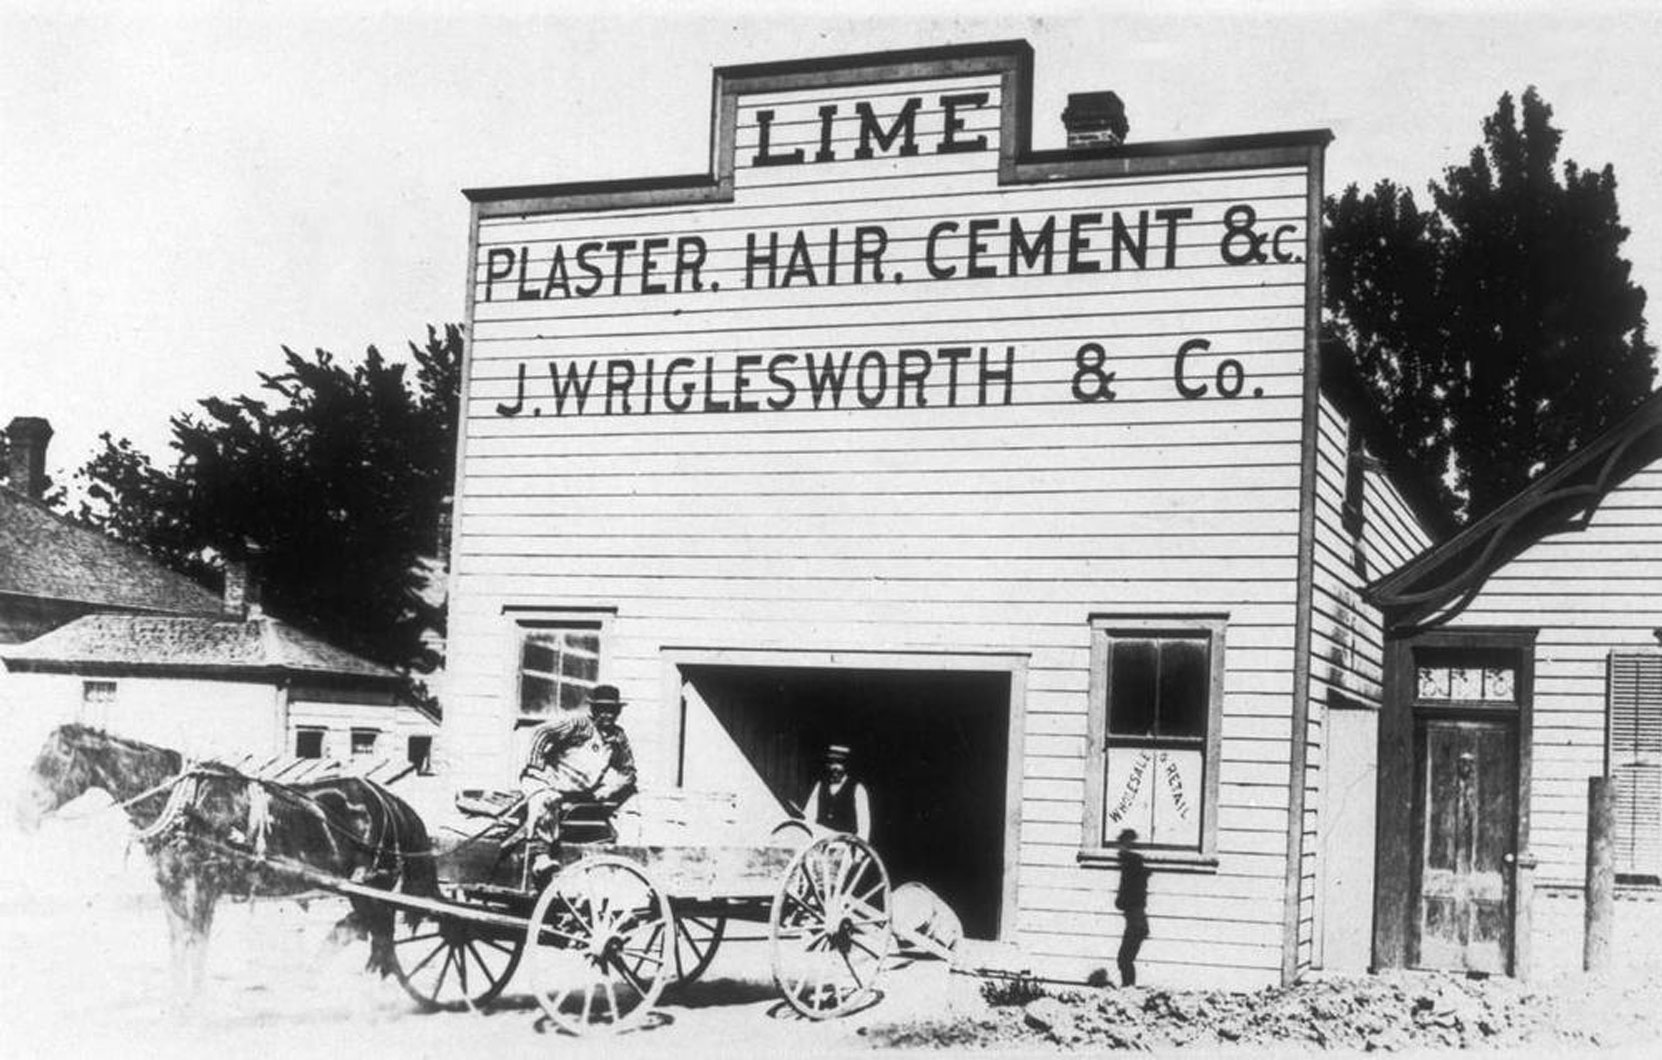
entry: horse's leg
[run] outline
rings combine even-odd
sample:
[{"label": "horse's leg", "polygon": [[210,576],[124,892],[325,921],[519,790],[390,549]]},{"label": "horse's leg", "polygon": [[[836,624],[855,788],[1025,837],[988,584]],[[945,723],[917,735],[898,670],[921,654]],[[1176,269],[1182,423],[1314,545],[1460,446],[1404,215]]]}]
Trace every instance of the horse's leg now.
[{"label": "horse's leg", "polygon": [[192,900],[189,929],[191,990],[193,995],[199,995],[204,985],[208,942],[213,922],[219,891],[217,884],[203,873],[195,877],[191,896]]},{"label": "horse's leg", "polygon": [[155,878],[159,888],[168,930],[170,978],[173,998],[183,1001],[188,998],[188,951],[191,919],[186,891],[189,881],[180,864],[175,852],[164,849],[157,854],[155,865]]}]

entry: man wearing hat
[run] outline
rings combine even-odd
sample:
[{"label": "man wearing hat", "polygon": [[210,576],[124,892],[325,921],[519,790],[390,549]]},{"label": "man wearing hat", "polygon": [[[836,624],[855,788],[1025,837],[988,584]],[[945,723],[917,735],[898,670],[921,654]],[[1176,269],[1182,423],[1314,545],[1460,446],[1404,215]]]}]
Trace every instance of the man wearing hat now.
[{"label": "man wearing hat", "polygon": [[865,786],[848,775],[849,747],[841,744],[831,744],[826,748],[823,778],[812,789],[804,809],[804,818],[820,827],[836,831],[855,834],[860,838],[870,840],[869,798]]},{"label": "man wearing hat", "polygon": [[591,689],[586,710],[561,711],[533,731],[526,763],[520,778],[534,847],[541,845],[539,856],[546,857],[557,835],[557,807],[562,800],[595,800],[619,805],[636,791],[636,769],[628,738],[617,722],[623,705],[617,687],[604,683]]}]

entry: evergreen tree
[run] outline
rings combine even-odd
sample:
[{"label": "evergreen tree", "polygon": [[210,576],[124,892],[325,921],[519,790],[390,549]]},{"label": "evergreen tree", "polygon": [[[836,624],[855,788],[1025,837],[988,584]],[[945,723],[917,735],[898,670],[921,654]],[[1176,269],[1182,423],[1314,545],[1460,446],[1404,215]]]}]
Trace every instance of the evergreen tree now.
[{"label": "evergreen tree", "polygon": [[260,396],[204,399],[201,416],[181,415],[171,420],[177,463],[162,469],[126,441],[102,435],[103,448],[77,473],[88,499],[81,504],[80,520],[115,537],[135,543],[178,569],[204,576],[252,543],[260,548],[257,570],[268,612],[388,666],[431,668],[420,641],[424,630],[439,627],[443,615],[423,598],[426,576],[421,562],[437,552],[439,528],[452,486],[460,377],[461,329],[449,325],[441,335],[431,327],[424,348],[412,343],[413,387],[403,364],[390,364],[371,346],[362,362],[348,367],[321,349],[308,359],[284,347],[286,370],[261,376]]},{"label": "evergreen tree", "polygon": [[1613,169],[1584,170],[1571,160],[1556,168],[1562,133],[1551,124],[1552,109],[1530,87],[1517,108],[1510,93],[1501,97],[1466,165],[1449,169],[1429,190],[1433,208],[1423,211],[1409,192],[1386,180],[1364,195],[1353,185],[1327,203],[1325,259],[1329,329],[1355,349],[1358,367],[1408,457],[1433,481],[1448,479],[1468,519],[1483,515],[1647,396],[1656,373],[1643,319],[1646,293],[1631,282],[1629,264],[1619,252],[1629,230],[1620,223]]}]

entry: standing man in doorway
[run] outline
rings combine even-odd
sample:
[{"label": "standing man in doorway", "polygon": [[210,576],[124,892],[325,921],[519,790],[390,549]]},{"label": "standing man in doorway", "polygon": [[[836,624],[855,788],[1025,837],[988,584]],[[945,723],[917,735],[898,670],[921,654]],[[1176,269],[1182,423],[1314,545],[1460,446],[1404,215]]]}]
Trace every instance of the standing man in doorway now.
[{"label": "standing man in doorway", "polygon": [[870,839],[870,820],[869,798],[865,786],[848,775],[850,750],[846,745],[832,744],[826,748],[823,778],[812,789],[804,809],[804,817],[814,825],[835,831],[854,834],[864,841]]},{"label": "standing man in doorway", "polygon": [[1125,829],[1120,832],[1117,838],[1119,853],[1120,879],[1115,905],[1124,915],[1125,926],[1117,958],[1122,987],[1136,986],[1135,962],[1141,946],[1149,934],[1146,910],[1149,873],[1144,858],[1133,849],[1139,834],[1134,829]]}]

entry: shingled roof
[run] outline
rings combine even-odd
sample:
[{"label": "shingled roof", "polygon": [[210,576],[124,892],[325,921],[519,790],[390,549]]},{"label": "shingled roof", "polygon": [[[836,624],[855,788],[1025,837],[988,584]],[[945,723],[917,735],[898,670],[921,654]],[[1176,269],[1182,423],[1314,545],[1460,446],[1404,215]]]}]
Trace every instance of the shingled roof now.
[{"label": "shingled roof", "polygon": [[397,672],[330,645],[266,615],[247,619],[112,613],[86,615],[24,644],[0,648],[0,656],[11,670],[190,674],[255,678],[288,675],[353,678],[377,682],[398,680]]},{"label": "shingled roof", "polygon": [[98,532],[70,522],[14,489],[0,484],[0,593],[139,611],[208,615],[220,611],[220,596],[155,561],[136,548],[115,541]]}]

